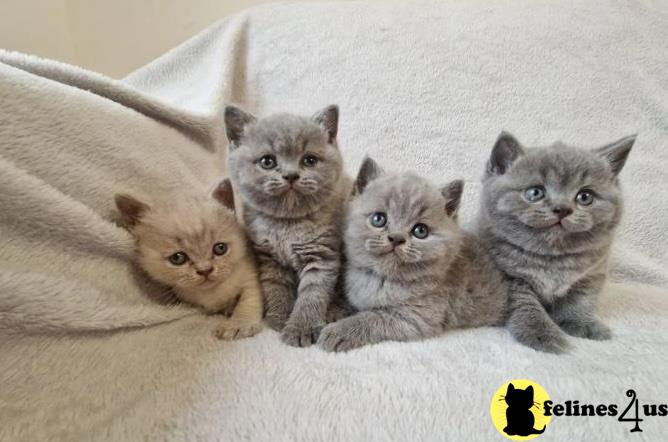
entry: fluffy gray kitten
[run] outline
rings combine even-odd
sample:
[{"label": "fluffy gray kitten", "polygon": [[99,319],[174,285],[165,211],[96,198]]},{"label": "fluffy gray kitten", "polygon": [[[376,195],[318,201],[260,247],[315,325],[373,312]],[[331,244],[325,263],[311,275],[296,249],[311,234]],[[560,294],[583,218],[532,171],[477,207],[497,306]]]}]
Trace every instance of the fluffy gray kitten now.
[{"label": "fluffy gray kitten", "polygon": [[460,230],[455,220],[463,188],[463,181],[453,181],[439,191],[422,178],[412,173],[384,174],[372,160],[367,158],[361,167],[354,190],[357,195],[350,204],[345,225],[345,289],[348,300],[358,312],[326,326],[321,332],[318,344],[327,351],[343,351],[387,340],[406,341],[435,336],[450,328],[499,325],[505,320],[507,297],[503,277],[475,237]]},{"label": "fluffy gray kitten", "polygon": [[340,269],[341,227],[344,205],[349,195],[352,182],[343,172],[342,156],[337,145],[338,106],[330,106],[310,118],[288,114],[278,114],[259,119],[236,107],[230,106],[225,109],[226,130],[229,141],[229,168],[234,187],[243,202],[243,215],[258,258],[260,277],[264,293],[266,322],[274,329],[282,331],[281,338],[285,343],[295,346],[307,346],[316,342],[319,332],[326,322],[327,308],[333,298]]},{"label": "fluffy gray kitten", "polygon": [[600,340],[609,339],[612,333],[594,314],[595,301],[605,281],[609,251],[622,211],[622,197],[617,176],[623,167],[635,140],[634,135],[594,150],[575,148],[559,142],[544,148],[525,149],[511,134],[501,133],[493,149],[484,180],[480,222],[481,234],[493,257],[511,283],[509,329],[518,341],[537,350],[556,353],[564,352],[569,346],[564,332],[574,336]]}]

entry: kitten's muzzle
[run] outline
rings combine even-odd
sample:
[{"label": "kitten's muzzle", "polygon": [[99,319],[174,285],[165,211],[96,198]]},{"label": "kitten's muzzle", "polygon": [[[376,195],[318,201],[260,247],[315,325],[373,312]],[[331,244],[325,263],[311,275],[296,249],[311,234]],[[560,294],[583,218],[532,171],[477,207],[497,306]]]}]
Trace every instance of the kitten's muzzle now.
[{"label": "kitten's muzzle", "polygon": [[295,173],[287,173],[289,174],[282,175],[282,178],[291,185],[296,182],[300,178],[299,174]]},{"label": "kitten's muzzle", "polygon": [[406,239],[403,235],[399,234],[395,234],[391,235],[388,235],[387,240],[392,244],[393,248],[395,248],[405,243]]},{"label": "kitten's muzzle", "polygon": [[196,272],[197,274],[206,278],[212,273],[213,269],[213,267],[209,267],[207,268],[197,269]]},{"label": "kitten's muzzle", "polygon": [[573,209],[567,206],[557,206],[552,209],[552,211],[559,219],[560,220],[565,218],[573,213]]}]

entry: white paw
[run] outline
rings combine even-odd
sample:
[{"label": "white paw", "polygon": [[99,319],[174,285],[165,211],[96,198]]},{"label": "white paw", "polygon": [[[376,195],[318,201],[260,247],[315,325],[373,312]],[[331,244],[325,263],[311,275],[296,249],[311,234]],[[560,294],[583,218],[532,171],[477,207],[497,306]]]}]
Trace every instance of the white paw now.
[{"label": "white paw", "polygon": [[246,338],[254,336],[262,330],[262,323],[244,323],[227,320],[215,330],[215,334],[219,339],[228,340],[233,340]]}]

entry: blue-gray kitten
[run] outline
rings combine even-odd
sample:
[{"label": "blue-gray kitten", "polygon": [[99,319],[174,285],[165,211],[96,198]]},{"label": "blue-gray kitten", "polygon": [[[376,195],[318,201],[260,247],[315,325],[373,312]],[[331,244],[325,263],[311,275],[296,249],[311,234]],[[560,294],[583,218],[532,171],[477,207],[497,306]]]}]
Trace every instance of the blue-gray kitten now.
[{"label": "blue-gray kitten", "polygon": [[422,178],[412,173],[384,174],[371,159],[366,159],[359,173],[354,189],[357,195],[350,204],[345,225],[345,288],[347,299],[358,312],[325,327],[318,342],[323,349],[330,351],[345,351],[362,346],[388,340],[407,341],[435,336],[450,328],[492,325],[501,325],[505,319],[507,299],[503,277],[475,237],[460,230],[455,220],[463,188],[462,181],[453,181],[439,191]]},{"label": "blue-gray kitten", "polygon": [[229,167],[233,184],[243,203],[243,215],[258,258],[260,276],[265,299],[265,319],[273,329],[282,331],[281,337],[288,345],[307,346],[315,342],[321,329],[325,325],[327,309],[334,295],[340,268],[341,220],[352,182],[343,172],[342,158],[336,140],[338,124],[338,107],[330,106],[310,118],[287,114],[278,114],[259,119],[238,108],[230,106],[225,111],[226,130],[229,141]]},{"label": "blue-gray kitten", "polygon": [[502,133],[494,146],[483,183],[483,193],[480,222],[481,234],[497,264],[512,283],[508,328],[518,341],[537,350],[558,353],[566,351],[568,344],[564,331],[570,335],[597,340],[609,339],[612,333],[594,314],[595,301],[605,281],[609,251],[622,211],[622,197],[617,176],[623,167],[635,140],[632,136],[594,150],[586,150],[558,143],[542,148],[526,149],[510,134]]}]

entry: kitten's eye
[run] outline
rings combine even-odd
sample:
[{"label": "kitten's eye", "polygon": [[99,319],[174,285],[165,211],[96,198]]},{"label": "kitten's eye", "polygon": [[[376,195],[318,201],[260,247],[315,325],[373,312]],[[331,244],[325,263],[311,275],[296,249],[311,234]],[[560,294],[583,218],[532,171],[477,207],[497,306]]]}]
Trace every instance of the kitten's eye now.
[{"label": "kitten's eye", "polygon": [[429,235],[429,231],[428,227],[424,224],[421,223],[417,223],[413,228],[411,232],[413,236],[419,239],[424,239]]},{"label": "kitten's eye", "polygon": [[218,256],[222,256],[223,255],[227,252],[228,248],[227,244],[222,242],[221,242],[214,244],[213,249],[212,249],[214,254]]},{"label": "kitten's eye", "polygon": [[258,162],[263,169],[269,170],[275,168],[277,165],[276,159],[274,155],[266,155],[261,157],[258,161]]},{"label": "kitten's eye", "polygon": [[576,196],[576,202],[581,205],[587,206],[592,204],[594,199],[594,194],[592,191],[588,190],[581,190]]},{"label": "kitten's eye", "polygon": [[180,266],[187,262],[189,258],[187,254],[183,252],[177,252],[168,257],[168,260],[174,265]]},{"label": "kitten's eye", "polygon": [[381,212],[376,212],[371,215],[370,220],[371,225],[379,228],[385,226],[387,222],[387,217],[385,213]]},{"label": "kitten's eye", "polygon": [[319,160],[318,159],[318,158],[312,155],[305,155],[302,159],[302,164],[307,167],[312,167],[316,165]]},{"label": "kitten's eye", "polygon": [[524,195],[527,200],[531,202],[537,202],[545,197],[545,188],[541,186],[534,186],[529,188],[524,191]]}]

